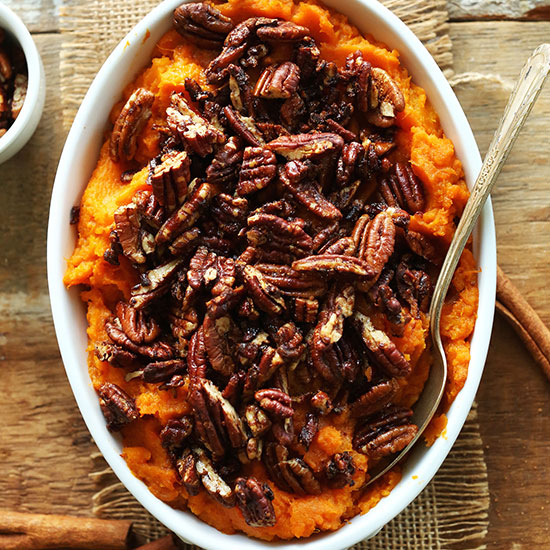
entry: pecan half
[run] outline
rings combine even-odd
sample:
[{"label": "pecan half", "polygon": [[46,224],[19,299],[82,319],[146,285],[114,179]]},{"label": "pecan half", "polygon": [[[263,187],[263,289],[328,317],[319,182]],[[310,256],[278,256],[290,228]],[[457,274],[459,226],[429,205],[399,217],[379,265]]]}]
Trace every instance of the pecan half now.
[{"label": "pecan half", "polygon": [[122,249],[123,254],[132,262],[138,264],[143,264],[146,260],[146,255],[154,250],[154,238],[151,246],[148,239],[153,236],[142,228],[142,217],[138,205],[133,202],[120,207],[114,212],[115,232],[117,243]]},{"label": "pecan half", "polygon": [[420,181],[413,172],[408,163],[396,163],[394,170],[395,174],[382,180],[379,185],[379,192],[384,202],[390,206],[396,206],[403,209],[412,214],[423,210],[425,206],[425,199],[422,185]]},{"label": "pecan half", "polygon": [[238,24],[227,36],[224,43],[222,52],[207,66],[206,73],[207,81],[211,84],[220,84],[228,75],[228,66],[232,64],[237,64],[240,59],[248,53],[248,58],[252,57],[257,58],[255,55],[250,56],[249,49],[254,46],[256,38],[256,33],[257,29],[267,26],[273,26],[277,24],[277,20],[263,17],[254,17],[245,20]]},{"label": "pecan half", "polygon": [[345,61],[345,65],[340,74],[343,79],[347,84],[347,94],[355,97],[355,102],[359,111],[366,112],[369,107],[369,85],[371,82],[371,65],[365,60],[361,51],[357,51],[347,56]]},{"label": "pecan half", "polygon": [[282,390],[275,388],[258,390],[254,396],[256,400],[263,409],[275,418],[283,419],[292,417],[294,415],[294,411],[292,407],[292,400],[290,396]]},{"label": "pecan half", "polygon": [[228,334],[231,330],[232,321],[229,316],[224,316],[219,318],[215,318],[211,315],[207,313],[204,318],[202,328],[204,336],[204,341],[208,359],[213,369],[225,376],[230,376],[235,370],[235,363],[232,356],[231,347]]},{"label": "pecan half", "polygon": [[154,194],[159,204],[165,208],[167,212],[171,212],[181,204],[185,198],[187,193],[187,185],[190,180],[190,159],[185,151],[169,151],[161,155],[158,161],[151,162],[149,178]]},{"label": "pecan half", "polygon": [[140,415],[134,400],[121,388],[115,384],[109,383],[104,383],[98,390],[100,401],[99,401],[101,409],[106,420],[108,429],[112,431],[117,431],[131,422],[138,419]]},{"label": "pecan half", "polygon": [[206,351],[204,339],[204,331],[203,333],[202,325],[193,335],[190,339],[189,343],[189,347],[187,355],[187,363],[189,375],[193,377],[205,378],[207,369],[207,364]]},{"label": "pecan half", "polygon": [[215,469],[213,463],[204,450],[198,446],[192,449],[195,456],[195,465],[196,471],[199,476],[203,486],[211,496],[226,507],[233,507],[235,503],[235,496],[233,491],[229,485],[225,482]]},{"label": "pecan half", "polygon": [[146,316],[145,312],[136,309],[127,303],[121,301],[117,303],[115,310],[122,329],[131,340],[136,344],[151,343],[160,335],[161,331],[160,327],[154,318]]},{"label": "pecan half", "polygon": [[275,155],[270,150],[263,147],[247,147],[244,151],[242,164],[239,175],[239,179],[236,190],[236,194],[241,196],[246,195],[265,188],[274,180],[277,173],[277,163]]},{"label": "pecan half", "polygon": [[397,381],[394,378],[381,382],[373,386],[364,394],[351,405],[351,414],[356,417],[361,417],[371,415],[386,407],[394,398],[399,388]]},{"label": "pecan half", "polygon": [[323,195],[314,181],[309,180],[303,176],[304,170],[301,161],[291,161],[286,164],[284,168],[280,173],[280,179],[285,189],[289,191],[293,196],[311,212],[323,219],[332,220],[336,220],[342,218],[342,213],[328,200]]},{"label": "pecan half", "polygon": [[421,312],[426,313],[429,308],[432,291],[432,285],[430,277],[424,270],[413,267],[411,255],[405,255],[399,264],[396,271],[396,279],[398,291],[403,300],[409,304],[411,313],[414,317],[418,318]]},{"label": "pecan half", "polygon": [[182,449],[191,435],[193,430],[193,422],[191,417],[184,416],[178,419],[172,419],[168,421],[159,434],[161,444],[169,453],[174,454],[179,450]]},{"label": "pecan half", "polygon": [[411,371],[411,365],[384,331],[379,330],[374,327],[370,318],[363,314],[357,311],[352,315],[356,325],[373,361],[390,376],[397,378],[407,376]]},{"label": "pecan half", "polygon": [[233,24],[230,18],[224,16],[214,7],[208,4],[202,3],[189,3],[183,4],[174,10],[173,17],[173,24],[178,33],[187,38],[194,44],[200,47],[215,49],[221,47],[226,36],[233,28]]},{"label": "pecan half", "polygon": [[120,346],[105,342],[95,344],[95,356],[101,361],[107,362],[115,367],[122,368],[133,367],[139,360],[138,354],[132,352]]},{"label": "pecan half", "polygon": [[154,94],[149,91],[142,88],[137,88],[132,94],[127,101],[120,113],[114,125],[110,141],[109,151],[111,159],[115,162],[122,160],[128,161],[134,158],[137,148],[137,139],[152,115],[152,107],[154,100]]},{"label": "pecan half", "polygon": [[359,258],[344,255],[328,254],[323,254],[315,256],[310,256],[294,261],[291,267],[298,271],[317,271],[337,274],[338,273],[362,277],[370,277],[372,272],[367,263]]},{"label": "pecan half", "polygon": [[281,315],[286,309],[286,303],[279,290],[275,286],[268,282],[261,272],[251,265],[246,265],[242,272],[243,278],[251,298],[259,309],[273,316]]},{"label": "pecan half", "polygon": [[209,183],[205,182],[196,187],[184,204],[167,219],[156,234],[155,240],[158,245],[169,241],[177,237],[195,224],[199,217],[200,211],[208,202],[211,198],[213,193],[212,187]]},{"label": "pecan half", "polygon": [[300,432],[298,436],[298,440],[305,448],[307,452],[314,438],[318,432],[319,428],[319,420],[318,416],[312,413],[307,413],[305,423]]},{"label": "pecan half", "polygon": [[309,34],[309,29],[289,21],[277,20],[275,25],[263,26],[258,29],[257,34],[258,38],[263,41],[274,42],[295,42],[300,40]]},{"label": "pecan half", "polygon": [[249,217],[247,221],[248,225],[251,229],[247,233],[248,240],[252,246],[259,247],[265,244],[271,247],[278,245],[282,246],[285,250],[291,254],[302,255],[311,249],[312,243],[312,238],[304,231],[302,223],[296,219],[290,222],[273,214],[258,213]]},{"label": "pecan half", "polygon": [[176,461],[176,470],[183,485],[187,492],[191,496],[195,496],[199,494],[201,487],[201,481],[197,472],[196,465],[196,457],[190,449],[185,449],[181,457]]},{"label": "pecan half", "polygon": [[280,473],[280,478],[276,478],[275,483],[278,479],[282,479],[287,488],[281,487],[285,490],[301,495],[309,494],[310,495],[317,495],[322,493],[321,486],[310,467],[300,458],[292,458],[288,460],[280,462],[276,466]]},{"label": "pecan half", "polygon": [[193,378],[190,386],[189,401],[193,409],[196,431],[202,442],[213,454],[215,458],[222,458],[231,448],[238,449],[244,447],[246,440],[243,423],[230,402],[224,398],[218,388],[211,381],[201,378]]},{"label": "pecan half", "polygon": [[176,275],[181,263],[181,259],[176,259],[164,263],[146,273],[143,278],[143,282],[132,289],[129,304],[137,309],[142,309],[165,294],[170,290],[170,285],[173,279]]},{"label": "pecan half", "polygon": [[325,470],[326,477],[329,483],[332,488],[342,488],[346,486],[353,486],[354,484],[352,477],[355,472],[355,466],[352,458],[349,452],[335,453],[328,463]]},{"label": "pecan half", "polygon": [[293,297],[306,299],[321,296],[325,294],[327,289],[327,285],[325,280],[312,273],[294,270],[291,266],[283,265],[261,263],[254,266],[257,270],[261,272],[267,282],[277,287],[283,295]]},{"label": "pecan half", "polygon": [[356,428],[353,440],[353,447],[359,452],[368,456],[373,459],[378,459],[401,451],[411,442],[418,431],[418,427],[409,421],[413,410],[396,407],[389,407],[368,418]]},{"label": "pecan half", "polygon": [[277,99],[288,98],[297,91],[300,79],[300,71],[298,66],[291,62],[285,62],[279,65],[272,65],[263,70],[259,78],[254,89],[254,95],[265,98],[272,99]]},{"label": "pecan half", "polygon": [[273,425],[263,410],[255,404],[250,404],[245,408],[244,418],[254,437],[260,437],[266,434]]},{"label": "pecan half", "polygon": [[341,150],[344,144],[344,140],[338,134],[330,133],[314,133],[310,134],[299,134],[280,137],[268,143],[267,147],[274,152],[283,156],[288,160],[314,159],[327,154],[337,152]]},{"label": "pecan half", "polygon": [[275,525],[276,521],[275,512],[272,503],[274,496],[272,491],[266,483],[261,484],[254,477],[248,478],[237,478],[235,486],[235,493],[237,504],[242,513],[247,524],[253,527],[267,527]]},{"label": "pecan half", "polygon": [[206,180],[210,183],[222,186],[227,189],[232,189],[234,184],[237,179],[243,158],[242,142],[238,137],[232,136],[227,141],[218,151],[211,163],[206,170]]},{"label": "pecan half", "polygon": [[371,279],[377,279],[394,251],[396,230],[394,222],[391,215],[388,211],[383,211],[378,214],[367,225],[361,239],[359,246],[358,256],[363,259],[368,268],[368,277]]},{"label": "pecan half", "polygon": [[394,124],[396,113],[403,111],[405,107],[405,103],[403,95],[397,83],[391,78],[387,72],[382,69],[374,66],[371,70],[371,80],[369,90],[369,111],[367,115],[368,121],[372,124],[379,127],[385,128]]},{"label": "pecan half", "polygon": [[223,110],[229,125],[233,130],[237,134],[246,142],[255,147],[259,147],[265,144],[265,141],[262,134],[256,125],[254,119],[251,117],[245,116],[240,113],[229,106],[226,106]]},{"label": "pecan half", "polygon": [[213,152],[215,146],[224,142],[225,138],[224,134],[204,118],[192,110],[181,93],[173,93],[171,96],[171,103],[166,112],[166,118],[168,126],[174,137],[179,140],[191,151],[203,157]]},{"label": "pecan half", "polygon": [[317,317],[319,305],[317,300],[308,298],[296,297],[294,303],[294,313],[296,321],[310,324],[315,323]]}]

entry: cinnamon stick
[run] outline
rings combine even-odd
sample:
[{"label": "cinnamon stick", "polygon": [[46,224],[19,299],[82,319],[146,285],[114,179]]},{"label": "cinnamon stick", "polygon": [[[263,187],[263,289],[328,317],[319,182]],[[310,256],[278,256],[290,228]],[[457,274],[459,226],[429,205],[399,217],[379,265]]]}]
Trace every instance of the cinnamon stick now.
[{"label": "cinnamon stick", "polygon": [[140,547],[135,550],[178,550],[178,546],[176,544],[172,535],[167,535],[167,536]]},{"label": "cinnamon stick", "polygon": [[108,520],[57,515],[31,514],[0,510],[0,550],[42,550],[56,548],[70,548],[76,550],[126,550],[132,522],[123,520]]},{"label": "cinnamon stick", "polygon": [[523,342],[535,361],[540,365],[547,378],[550,380],[550,331],[545,325],[536,312],[525,299],[502,270],[497,265],[497,297],[496,308],[510,324]]}]

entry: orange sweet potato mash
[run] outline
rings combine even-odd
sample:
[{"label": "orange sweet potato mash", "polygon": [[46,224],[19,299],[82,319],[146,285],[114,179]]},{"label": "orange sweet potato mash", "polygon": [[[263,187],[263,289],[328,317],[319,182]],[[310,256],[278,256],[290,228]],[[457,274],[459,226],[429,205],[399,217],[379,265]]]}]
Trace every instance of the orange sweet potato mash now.
[{"label": "orange sweet potato mash", "polygon": [[[125,371],[100,360],[94,353],[95,344],[107,340],[104,324],[112,315],[117,301],[129,298],[131,288],[139,282],[130,263],[122,256],[119,267],[106,262],[102,256],[109,246],[114,210],[129,203],[137,192],[149,188],[147,163],[159,154],[159,140],[155,125],[161,123],[173,92],[185,92],[184,78],[191,78],[207,88],[204,70],[215,54],[209,50],[198,48],[173,30],[164,35],[154,49],[152,61],[125,90],[123,100],[112,109],[113,123],[125,102],[135,89],[143,88],[154,93],[153,114],[139,138],[135,162],[141,166],[129,183],[121,183],[121,174],[129,168],[125,162],[113,162],[108,153],[108,138],[101,150],[99,160],[82,198],[76,248],[70,259],[64,281],[67,287],[82,285],[82,299],[87,305],[89,348],[89,375],[96,390],[105,382],[117,384],[135,399],[141,418],[122,429],[124,457],[133,473],[147,484],[153,494],[176,508],[187,508],[206,522],[226,533],[242,532],[266,540],[306,537],[316,532],[335,530],[354,515],[367,512],[396,485],[400,478],[399,470],[392,471],[365,491],[360,490],[368,475],[368,458],[352,449],[352,424],[347,413],[321,418],[320,430],[303,458],[313,470],[335,453],[349,451],[355,464],[354,485],[338,489],[324,489],[322,494],[302,496],[285,492],[272,485],[277,523],[270,527],[250,527],[237,507],[225,508],[203,491],[191,497],[179,483],[167,453],[160,443],[159,430],[169,420],[190,413],[186,385],[170,391],[159,390],[158,385],[144,383],[138,379],[126,380]],[[391,51],[371,37],[365,37],[343,16],[313,0],[229,0],[216,7],[236,23],[254,15],[285,19],[308,28],[320,47],[322,57],[341,66],[348,55],[358,50],[375,67],[382,67],[397,82],[405,98],[406,107],[397,117],[397,153],[410,160],[414,171],[424,186],[427,202],[425,211],[411,216],[410,227],[434,240],[444,250],[452,238],[456,219],[461,213],[468,197],[461,164],[456,157],[453,145],[444,135],[437,115],[422,89],[415,85],[400,62],[398,51]],[[477,270],[471,251],[465,250],[454,278],[450,296],[443,313],[442,330],[449,362],[449,377],[445,395],[445,407],[449,406],[466,381],[470,352],[469,340],[475,324],[478,299]],[[428,328],[425,315],[407,323],[402,336],[392,338],[413,367],[412,374],[402,382],[398,402],[411,407],[420,392],[428,372],[430,357],[427,347]],[[261,480],[268,480],[262,464],[255,460],[244,467],[246,474]],[[445,416],[435,418],[426,438],[432,442],[445,427]],[[386,321],[381,314],[375,314],[375,324],[383,326]]]}]

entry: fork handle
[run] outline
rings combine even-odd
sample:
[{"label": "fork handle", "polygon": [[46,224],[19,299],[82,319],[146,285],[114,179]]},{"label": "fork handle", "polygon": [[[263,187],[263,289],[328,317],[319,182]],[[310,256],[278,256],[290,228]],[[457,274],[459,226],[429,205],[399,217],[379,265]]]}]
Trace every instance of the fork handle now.
[{"label": "fork handle", "polygon": [[438,334],[441,312],[446,294],[463,250],[490,193],[516,139],[528,116],[539,94],[550,69],[550,44],[542,44],[533,53],[523,67],[518,80],[510,97],[500,124],[493,138],[461,218],[442,267],[434,291],[429,314],[432,334]]}]

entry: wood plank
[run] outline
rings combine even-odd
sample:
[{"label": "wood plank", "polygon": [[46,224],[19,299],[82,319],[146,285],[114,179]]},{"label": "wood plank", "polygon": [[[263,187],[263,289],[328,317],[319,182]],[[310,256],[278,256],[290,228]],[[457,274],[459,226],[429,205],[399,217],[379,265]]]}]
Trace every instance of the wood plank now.
[{"label": "wood plank", "polygon": [[[497,317],[485,373],[477,398],[489,476],[489,485],[492,498],[488,542],[488,548],[550,548],[548,513],[550,503],[549,480],[550,424],[546,421],[550,412],[549,387],[548,382],[530,358],[517,337],[501,318]],[[547,289],[550,273],[548,260],[550,229],[550,166],[548,162],[550,107],[550,88],[547,84],[512,152],[493,193],[497,232],[499,263],[546,322],[550,325],[550,294]],[[455,23],[451,25],[456,72],[476,71],[499,74],[512,84],[524,61],[535,47],[550,37],[550,23],[484,22],[480,23]],[[508,92],[491,82],[478,82],[459,86],[456,91],[470,121],[482,152],[486,151],[507,100]]]},{"label": "wood plank", "polygon": [[45,244],[50,193],[57,162],[64,139],[59,102],[59,51],[62,37],[50,34],[36,36],[37,45],[42,55],[48,80],[46,105],[43,118],[33,138],[19,154],[2,166],[2,200],[0,204],[0,218],[3,222],[3,237],[0,241],[0,255],[3,259],[0,281],[0,370],[4,395],[0,403],[0,417],[2,421],[2,435],[0,439],[0,454],[3,474],[0,478],[0,508],[38,512],[90,514],[93,485],[87,476],[93,467],[90,455],[95,447],[76,406],[60,359],[51,319],[46,283]]},{"label": "wood plank", "polygon": [[32,33],[59,32],[59,22],[58,11],[63,0],[2,0],[2,3],[6,5],[16,13],[22,20]]},{"label": "wood plank", "polygon": [[550,4],[549,0],[448,0],[448,10],[450,19],[454,21],[484,19],[516,19],[539,20],[550,20]]}]

